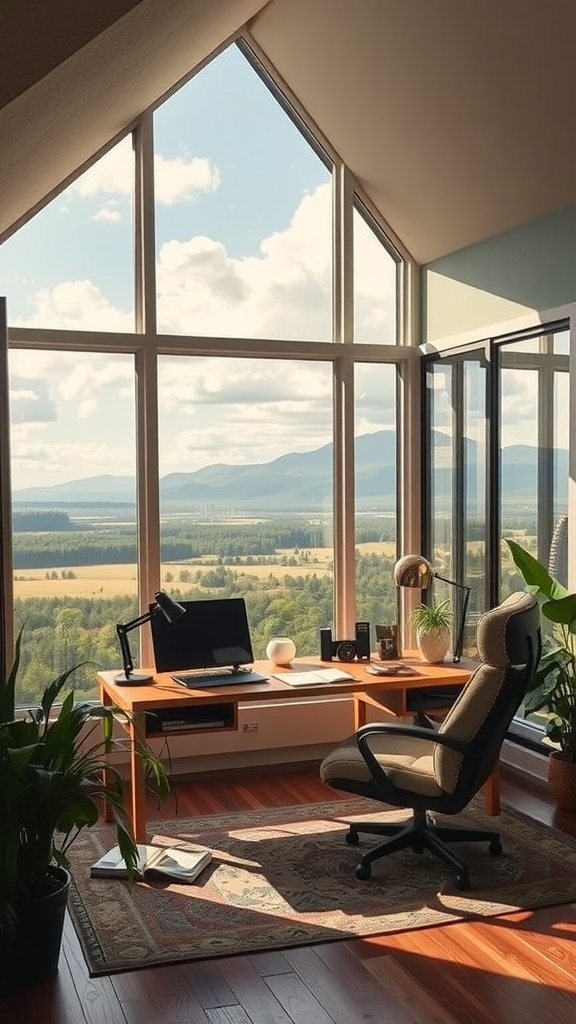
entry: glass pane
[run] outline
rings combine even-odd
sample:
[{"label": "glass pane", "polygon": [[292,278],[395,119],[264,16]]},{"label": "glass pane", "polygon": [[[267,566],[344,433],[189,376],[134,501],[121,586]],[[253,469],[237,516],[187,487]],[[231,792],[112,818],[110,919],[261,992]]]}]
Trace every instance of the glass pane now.
[{"label": "glass pane", "polygon": [[354,256],[353,263],[354,297],[354,340],[358,342],[387,344],[395,344],[397,340],[397,282],[398,264],[387,250],[373,222],[360,202],[356,199],[353,215]]},{"label": "glass pane", "polygon": [[[570,417],[569,374],[565,371],[561,371],[554,374],[554,475],[553,502],[553,521],[556,526],[561,517],[566,517],[568,512],[569,444],[569,421]],[[568,583],[567,546],[563,555],[563,564],[559,567],[564,585]]]},{"label": "glass pane", "polygon": [[[464,447],[463,514],[461,519],[462,533],[462,571],[458,582],[470,587],[470,591],[463,635],[463,652],[470,657],[476,654],[476,626],[487,605],[486,580],[486,494],[488,454],[487,450],[486,383],[486,369],[485,364],[471,357],[463,362],[463,393],[462,410]],[[463,610],[464,592],[453,593],[456,615],[455,626],[459,629]]]},{"label": "glass pane", "polygon": [[[92,663],[76,671],[72,684],[81,697],[96,697],[95,673],[99,669],[120,667],[120,653],[114,624],[131,620],[137,612],[137,564],[135,495],[135,404],[133,359],[132,355],[14,350],[9,353],[15,628],[25,627],[17,697],[19,704],[35,704],[46,684],[63,671],[86,660]],[[137,636],[131,650],[137,653]]]},{"label": "glass pane", "polygon": [[397,550],[396,530],[397,522],[396,496],[397,478],[397,369],[392,365],[357,364],[355,368],[355,474],[356,508],[355,536],[356,552],[356,618],[360,621],[369,621],[371,628],[371,651],[377,650],[375,626],[397,624],[397,594],[392,579]]},{"label": "glass pane", "polygon": [[330,365],[310,362],[186,357],[162,357],[159,361],[159,405],[162,585],[175,598],[243,596],[246,600],[255,658],[264,658],[267,642],[274,636],[290,636],[295,642],[298,655],[318,654],[319,630],[333,619],[332,434],[332,378]]},{"label": "glass pane", "polygon": [[427,385],[430,390],[430,408],[431,422],[429,485],[430,487],[431,531],[430,555],[433,565],[444,575],[440,566],[448,569],[451,555],[452,533],[452,519],[454,499],[454,457],[452,429],[452,366],[442,364],[430,366],[427,375]]},{"label": "glass pane", "polygon": [[223,52],[154,113],[158,323],[161,333],[301,340],[331,340],[332,268],[331,174],[236,46]]},{"label": "glass pane", "polygon": [[501,399],[500,422],[501,451],[500,458],[501,516],[503,534],[513,537],[524,546],[531,546],[536,556],[538,548],[532,544],[536,539],[538,480],[538,373],[536,369],[525,369],[518,365],[513,369],[501,369]]},{"label": "glass pane", "polygon": [[[557,579],[568,585],[568,533],[569,413],[568,332],[562,331],[552,335],[543,335],[524,343],[503,346],[501,350],[501,497],[503,537],[513,538],[542,562]],[[507,545],[502,542],[501,592],[503,596],[525,585],[513,562]],[[543,727],[543,713],[527,716],[528,723]],[[543,617],[542,626],[545,637],[551,633],[550,623]],[[518,718],[525,717],[521,708]]]},{"label": "glass pane", "polygon": [[104,156],[0,247],[0,276],[3,293],[8,296],[8,317],[10,326],[92,331],[134,331],[134,302],[133,207],[134,163],[130,136]]}]

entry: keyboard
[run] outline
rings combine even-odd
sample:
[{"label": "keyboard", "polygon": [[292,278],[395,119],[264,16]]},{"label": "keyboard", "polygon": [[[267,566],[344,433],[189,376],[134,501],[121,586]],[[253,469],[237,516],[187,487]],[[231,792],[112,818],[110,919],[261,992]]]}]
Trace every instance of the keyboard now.
[{"label": "keyboard", "polygon": [[191,689],[256,682],[268,682],[268,677],[247,669],[236,670],[217,668],[208,668],[206,669],[191,670],[171,675],[174,681]]}]

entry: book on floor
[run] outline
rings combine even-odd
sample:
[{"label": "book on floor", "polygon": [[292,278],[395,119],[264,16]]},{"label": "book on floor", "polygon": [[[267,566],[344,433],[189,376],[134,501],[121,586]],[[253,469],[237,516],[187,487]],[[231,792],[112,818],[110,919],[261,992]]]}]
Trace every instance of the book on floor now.
[{"label": "book on floor", "polygon": [[[171,878],[180,882],[194,882],[211,860],[212,856],[211,851],[206,849],[196,851],[175,847],[161,847],[145,844],[137,844],[138,860],[136,875],[142,879],[150,879]],[[90,877],[102,877],[123,878],[127,877],[126,865],[118,846],[115,846],[90,867]]]}]

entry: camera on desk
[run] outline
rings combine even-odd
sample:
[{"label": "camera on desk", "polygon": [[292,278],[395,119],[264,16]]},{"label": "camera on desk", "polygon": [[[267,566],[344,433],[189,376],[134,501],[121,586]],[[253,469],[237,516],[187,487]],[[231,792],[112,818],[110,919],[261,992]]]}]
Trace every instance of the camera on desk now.
[{"label": "camera on desk", "polygon": [[332,632],[330,628],[320,628],[320,656],[322,661],[338,660],[344,662],[351,662],[357,660],[370,660],[370,626],[368,622],[355,622],[355,639],[338,640],[332,638]]}]

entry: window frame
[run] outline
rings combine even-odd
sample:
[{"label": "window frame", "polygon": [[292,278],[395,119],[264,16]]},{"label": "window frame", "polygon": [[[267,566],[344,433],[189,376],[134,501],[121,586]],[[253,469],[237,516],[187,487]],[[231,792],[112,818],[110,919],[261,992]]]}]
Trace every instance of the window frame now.
[{"label": "window frame", "polygon": [[[398,553],[414,545],[421,532],[420,439],[416,425],[420,390],[417,324],[418,280],[415,263],[392,233],[346,167],[248,36],[235,42],[316,151],[333,166],[333,332],[331,341],[292,341],[158,334],[156,330],[156,275],[155,268],[153,111],[201,68],[196,69],[137,118],[134,123],[78,170],[84,172],[125,135],[132,134],[135,159],[134,217],[135,331],[126,333],[7,328],[2,347],[4,363],[0,376],[0,403],[8,416],[7,348],[132,353],[136,378],[136,448],[138,565],[138,607],[145,611],[152,593],[160,588],[160,506],[159,493],[157,357],[173,355],[311,360],[331,363],[333,376],[334,510],[334,627],[339,635],[349,635],[355,619],[354,363],[392,363],[398,368],[397,427],[399,461],[397,505]],[[380,345],[353,342],[352,224],[354,203],[361,202],[385,247],[399,260],[396,344]],[[13,618],[10,514],[3,515],[0,540],[4,572],[0,609],[2,616],[1,630],[6,652],[13,650]],[[4,422],[0,423],[0,471],[10,460],[9,433]],[[146,630],[141,636],[141,660],[152,663],[151,641]],[[4,501],[7,506],[9,489],[4,479]]]}]

